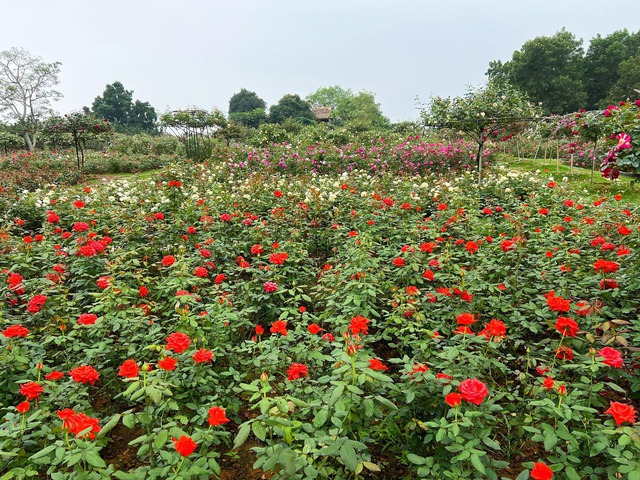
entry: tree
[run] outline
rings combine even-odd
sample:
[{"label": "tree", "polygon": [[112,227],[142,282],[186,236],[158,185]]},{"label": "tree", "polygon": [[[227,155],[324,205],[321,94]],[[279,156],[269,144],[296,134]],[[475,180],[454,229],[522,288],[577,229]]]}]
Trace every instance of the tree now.
[{"label": "tree", "polygon": [[229,102],[229,115],[234,113],[251,112],[257,109],[266,110],[266,102],[255,93],[244,88],[243,87],[240,91],[232,96]]},{"label": "tree", "polygon": [[278,103],[270,108],[269,119],[270,123],[283,123],[285,119],[290,118],[299,123],[310,123],[315,121],[315,117],[311,111],[309,104],[301,99],[299,95],[286,94],[278,102]]},{"label": "tree", "polygon": [[608,103],[616,103],[628,99],[632,99],[640,97],[637,90],[640,90],[640,53],[621,63],[618,70],[619,78],[609,91],[608,96]]},{"label": "tree", "polygon": [[584,106],[587,96],[584,85],[581,79],[583,55],[582,40],[576,39],[574,35],[564,29],[549,37],[541,36],[526,42],[519,51],[514,52],[511,60],[503,64],[492,62],[487,73],[490,80],[506,79],[516,88],[526,93],[533,102],[542,103],[545,113],[566,113],[576,111]]},{"label": "tree", "polygon": [[[620,78],[623,70],[623,63],[636,55],[640,47],[640,30],[632,35],[625,29],[603,37],[599,34],[591,40],[584,59],[584,82],[586,87],[587,101],[585,108],[594,109],[604,105],[605,98],[611,98],[610,91]],[[626,65],[624,69],[628,70],[633,65]]]},{"label": "tree", "polygon": [[71,134],[74,143],[78,170],[83,169],[85,160],[85,146],[87,137],[90,136],[110,132],[110,125],[108,120],[99,120],[85,112],[74,112],[59,118],[57,123],[52,129],[54,132]]},{"label": "tree", "polygon": [[227,127],[227,122],[222,112],[214,109],[210,112],[205,110],[192,108],[167,112],[161,116],[161,123],[183,142],[188,159],[189,158],[200,162],[209,158],[213,150],[213,135],[219,130]]},{"label": "tree", "polygon": [[375,98],[373,94],[365,91],[361,91],[356,95],[341,100],[334,112],[335,117],[339,122],[367,130],[373,128],[388,128],[390,125],[390,121],[382,115],[379,104],[375,103]]},{"label": "tree", "polygon": [[305,100],[307,101],[312,108],[321,107],[330,107],[334,110],[338,109],[339,104],[344,101],[354,97],[354,92],[350,89],[345,89],[338,85],[334,85],[336,86],[322,87],[307,96]]},{"label": "tree", "polygon": [[479,179],[481,181],[483,147],[487,140],[499,136],[508,137],[525,129],[529,122],[540,116],[540,109],[530,102],[526,95],[504,82],[490,81],[486,86],[475,88],[470,87],[464,96],[453,98],[432,97],[428,108],[421,111],[421,117],[425,126],[438,129],[450,129],[466,134],[477,143],[478,149],[476,157]]},{"label": "tree", "polygon": [[142,132],[151,133],[156,133],[156,128],[155,123],[157,119],[157,115],[155,109],[147,102],[142,102],[138,100],[134,103],[133,100],[133,91],[126,90],[121,82],[117,81],[112,84],[106,86],[102,96],[96,97],[92,105],[91,111],[95,116],[109,120],[116,129],[132,133],[138,133]]},{"label": "tree", "polygon": [[27,149],[32,151],[36,145],[35,127],[41,118],[50,113],[50,102],[59,100],[63,95],[53,88],[59,83],[60,62],[45,63],[41,57],[35,56],[23,49],[15,48],[0,52],[0,113],[4,113],[6,118],[18,124]]}]

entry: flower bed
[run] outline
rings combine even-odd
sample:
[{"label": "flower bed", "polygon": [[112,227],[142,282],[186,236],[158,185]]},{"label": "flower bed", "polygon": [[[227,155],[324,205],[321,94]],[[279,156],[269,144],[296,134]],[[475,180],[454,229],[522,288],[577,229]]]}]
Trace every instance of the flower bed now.
[{"label": "flower bed", "polygon": [[[587,203],[571,192],[569,185],[496,170],[478,186],[470,173],[438,178],[358,169],[321,175],[309,169],[275,171],[236,165],[248,152],[239,149],[228,164],[173,166],[155,181],[116,182],[83,189],[52,189],[26,195],[6,209],[0,228],[0,408],[2,412],[0,469],[17,477],[47,473],[53,478],[207,478],[225,473],[222,452],[250,441],[251,450],[244,450],[255,471],[273,478],[552,478],[638,478],[640,443],[636,414],[639,393],[638,360],[639,237],[637,208],[612,198]],[[416,147],[395,146],[401,159]]]}]

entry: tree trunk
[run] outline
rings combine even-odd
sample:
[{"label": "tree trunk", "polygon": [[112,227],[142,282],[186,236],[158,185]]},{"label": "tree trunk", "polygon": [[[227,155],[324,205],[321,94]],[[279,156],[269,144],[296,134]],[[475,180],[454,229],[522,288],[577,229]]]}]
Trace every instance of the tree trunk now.
[{"label": "tree trunk", "polygon": [[35,147],[35,139],[31,139],[31,138],[28,132],[24,132],[26,133],[23,133],[23,138],[25,143],[25,147],[30,151],[33,151]]},{"label": "tree trunk", "polygon": [[483,142],[481,142],[479,146],[478,152],[477,154],[478,174],[478,182],[480,186],[482,183],[482,160]]}]

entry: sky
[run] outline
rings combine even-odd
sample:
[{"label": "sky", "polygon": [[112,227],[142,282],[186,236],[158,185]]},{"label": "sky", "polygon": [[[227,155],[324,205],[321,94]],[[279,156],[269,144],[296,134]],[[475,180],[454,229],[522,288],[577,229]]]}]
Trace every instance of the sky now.
[{"label": "sky", "polygon": [[384,115],[394,122],[418,119],[417,97],[425,104],[431,96],[461,96],[469,85],[478,85],[486,81],[485,73],[491,60],[507,61],[525,42],[538,36],[551,36],[564,27],[584,42],[585,51],[591,38],[625,28],[636,32],[638,0],[437,0],[108,0],[0,0],[3,21],[0,30],[0,51],[19,46],[49,62],[62,62],[58,89],[65,97],[53,106],[60,114],[80,110],[104,92],[105,86],[119,80],[127,90],[132,90],[134,100],[148,101],[158,112],[195,106],[206,109],[218,108],[226,113],[230,97],[242,88],[255,92],[271,106],[287,93],[304,97],[321,87],[336,85],[374,93]]}]

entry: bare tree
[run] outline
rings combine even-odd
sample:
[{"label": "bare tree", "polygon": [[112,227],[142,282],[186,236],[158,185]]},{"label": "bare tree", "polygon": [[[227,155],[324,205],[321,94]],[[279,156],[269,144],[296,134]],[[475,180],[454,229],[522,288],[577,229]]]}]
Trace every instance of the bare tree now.
[{"label": "bare tree", "polygon": [[40,117],[50,112],[51,101],[56,101],[62,97],[61,93],[53,89],[59,82],[60,62],[45,63],[41,57],[34,56],[24,49],[15,47],[8,50],[0,52],[0,112],[8,119],[15,122],[17,129],[24,138],[26,149],[34,150],[36,143],[35,132],[37,123]]}]

